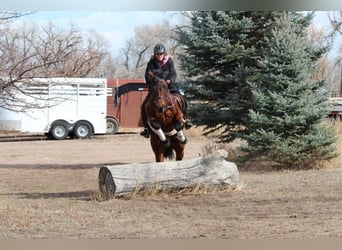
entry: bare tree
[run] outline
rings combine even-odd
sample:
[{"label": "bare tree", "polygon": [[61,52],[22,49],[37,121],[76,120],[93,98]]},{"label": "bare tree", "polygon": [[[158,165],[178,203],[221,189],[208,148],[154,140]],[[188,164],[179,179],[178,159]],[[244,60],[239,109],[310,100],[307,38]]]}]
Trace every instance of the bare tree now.
[{"label": "bare tree", "polygon": [[117,58],[113,58],[111,54],[108,53],[102,61],[97,67],[95,71],[88,74],[88,77],[92,77],[109,78],[115,78],[117,74],[118,69],[117,64],[118,66],[119,62]]},{"label": "bare tree", "polygon": [[91,30],[88,34],[83,33],[71,24],[70,30],[62,30],[50,23],[43,27],[37,27],[33,25],[25,24],[18,26],[11,25],[8,19],[0,19],[0,107],[9,109],[13,109],[20,104],[16,98],[18,92],[25,94],[21,84],[29,79],[44,77],[83,77],[95,75],[101,65],[108,57],[108,49],[104,39]]},{"label": "bare tree", "polygon": [[151,26],[147,25],[140,26],[135,29],[134,37],[127,40],[125,47],[121,49],[120,56],[120,67],[118,71],[118,77],[143,77],[144,75],[145,66],[151,57],[153,53],[153,48],[155,44],[159,43],[163,43],[166,47],[169,54],[174,58],[177,56],[177,49],[179,45],[176,39],[174,28],[168,21],[166,21]]},{"label": "bare tree", "polygon": [[107,54],[104,42],[99,37],[93,36],[87,36],[83,34],[73,26],[67,31],[57,29],[52,23],[40,30],[35,27],[26,25],[16,29],[9,27],[1,31],[2,35],[0,39],[0,70],[1,74],[15,80],[24,78],[65,76],[74,77],[84,77],[96,68]]},{"label": "bare tree", "polygon": [[328,13],[328,17],[330,21],[331,27],[332,28],[330,34],[328,35],[332,36],[336,36],[334,35],[338,34],[342,35],[342,11],[333,11]]},{"label": "bare tree", "polygon": [[6,23],[10,22],[18,18],[35,13],[36,12],[27,12],[9,11],[0,11],[0,25],[2,25]]},{"label": "bare tree", "polygon": [[[340,44],[339,46],[339,53],[337,56],[330,74],[330,81],[331,79],[330,89],[333,96],[342,96],[342,56],[341,51],[342,53],[342,48]],[[334,12],[329,12],[328,15],[330,22],[331,26],[331,30],[329,34],[329,36],[333,44],[337,39],[335,38],[342,35],[342,11],[332,11]]]},{"label": "bare tree", "polygon": [[[313,24],[311,24],[308,28],[308,38],[311,44],[317,45],[319,47],[329,46],[329,42],[323,28],[320,28]],[[328,58],[327,57],[327,53],[325,53],[317,62],[317,69],[314,76],[313,77],[318,80],[322,80],[327,78],[329,76],[331,69],[331,64]]]}]

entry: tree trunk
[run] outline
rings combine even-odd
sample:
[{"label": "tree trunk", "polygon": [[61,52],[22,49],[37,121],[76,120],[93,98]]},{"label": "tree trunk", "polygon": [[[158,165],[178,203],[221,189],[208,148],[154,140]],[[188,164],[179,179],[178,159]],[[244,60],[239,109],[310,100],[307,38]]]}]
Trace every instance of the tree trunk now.
[{"label": "tree trunk", "polygon": [[203,157],[186,160],[154,163],[138,163],[119,165],[101,167],[99,173],[99,184],[100,192],[107,197],[131,192],[139,190],[145,190],[149,188],[153,188],[157,190],[178,189],[193,186],[197,184],[208,185],[223,185],[236,186],[239,181],[239,172],[235,163],[229,162],[224,159],[227,155],[226,150],[219,150],[217,153]]}]

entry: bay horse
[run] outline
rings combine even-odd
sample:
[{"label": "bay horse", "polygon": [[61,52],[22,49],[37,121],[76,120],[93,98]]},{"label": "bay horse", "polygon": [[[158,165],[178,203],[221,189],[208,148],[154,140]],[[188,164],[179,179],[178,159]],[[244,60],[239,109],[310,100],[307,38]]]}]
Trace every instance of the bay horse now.
[{"label": "bay horse", "polygon": [[151,131],[150,136],[150,143],[155,156],[156,162],[163,162],[165,158],[172,160],[175,152],[176,160],[178,161],[182,160],[184,156],[184,151],[187,140],[183,132],[185,119],[182,111],[185,104],[184,99],[179,95],[170,93],[168,87],[166,80],[160,80],[152,86],[151,93],[146,106],[146,111],[148,120],[148,124]]}]

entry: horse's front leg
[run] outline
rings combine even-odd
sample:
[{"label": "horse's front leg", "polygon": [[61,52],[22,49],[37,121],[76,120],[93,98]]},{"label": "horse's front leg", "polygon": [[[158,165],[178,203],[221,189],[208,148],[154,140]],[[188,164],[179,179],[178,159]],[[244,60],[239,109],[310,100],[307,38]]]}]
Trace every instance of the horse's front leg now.
[{"label": "horse's front leg", "polygon": [[176,129],[177,133],[177,138],[181,143],[186,144],[187,140],[183,132],[182,127],[182,123],[178,120],[177,119],[174,123],[174,128]]},{"label": "horse's front leg", "polygon": [[164,156],[161,152],[160,154],[155,154],[155,161],[158,162],[164,162]]},{"label": "horse's front leg", "polygon": [[181,161],[183,159],[184,155],[184,151],[180,151],[182,152],[176,152],[176,161]]},{"label": "horse's front leg", "polygon": [[169,146],[170,145],[170,141],[167,138],[164,132],[162,131],[160,122],[156,120],[154,120],[150,122],[150,127],[153,132],[154,133],[158,136],[161,142],[165,144],[165,146]]},{"label": "horse's front leg", "polygon": [[164,151],[163,147],[160,146],[160,140],[153,132],[150,137],[150,143],[155,156],[155,161],[158,162],[163,162],[164,160]]}]

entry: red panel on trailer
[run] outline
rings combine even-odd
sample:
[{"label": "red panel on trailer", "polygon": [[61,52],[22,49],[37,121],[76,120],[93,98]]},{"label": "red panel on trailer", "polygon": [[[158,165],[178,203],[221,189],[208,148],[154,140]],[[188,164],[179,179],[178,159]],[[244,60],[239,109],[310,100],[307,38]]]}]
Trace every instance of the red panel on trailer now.
[{"label": "red panel on trailer", "polygon": [[[145,82],[144,78],[131,79],[127,78],[120,78],[118,79],[108,79],[107,86],[113,90],[107,93],[111,93],[107,96],[107,116],[109,116],[117,119],[120,127],[134,128],[142,126],[140,119],[140,108],[142,103],[148,92]],[[115,101],[115,93],[117,97]]]}]

